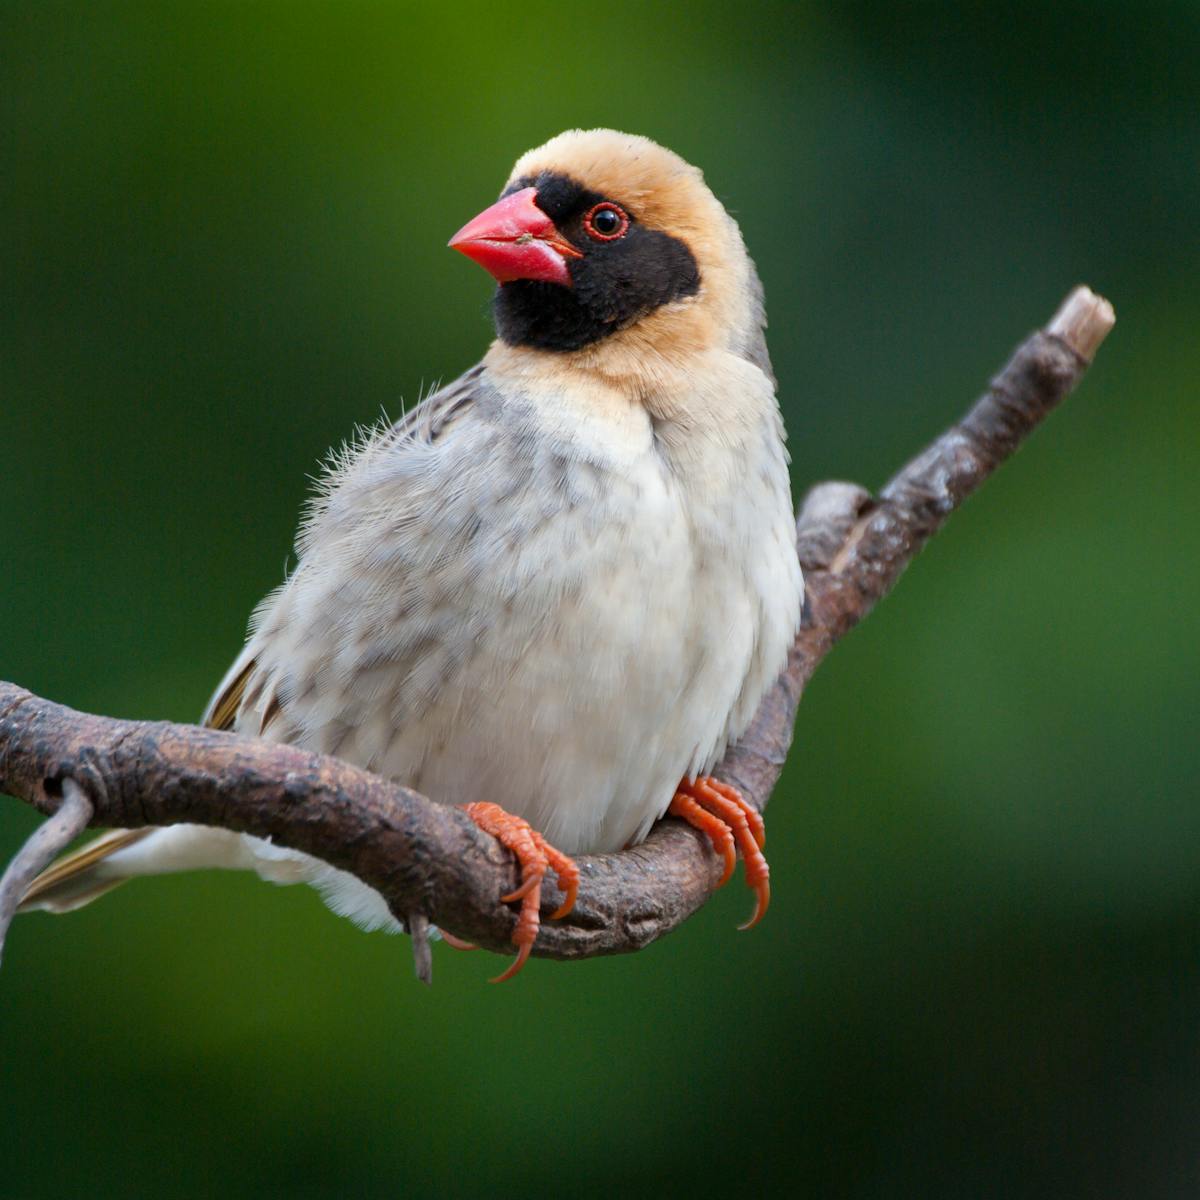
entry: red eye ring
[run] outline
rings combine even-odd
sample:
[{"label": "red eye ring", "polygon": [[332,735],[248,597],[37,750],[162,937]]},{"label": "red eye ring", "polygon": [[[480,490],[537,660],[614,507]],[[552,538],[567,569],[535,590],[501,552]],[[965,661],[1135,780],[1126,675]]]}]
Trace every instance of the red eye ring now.
[{"label": "red eye ring", "polygon": [[[583,217],[583,227],[588,236],[598,241],[609,242],[617,240],[625,235],[629,227],[629,217],[620,206],[612,202],[604,201],[593,206]],[[598,216],[604,226],[609,226],[614,215],[618,220],[618,224],[612,228],[602,229],[596,223]]]}]

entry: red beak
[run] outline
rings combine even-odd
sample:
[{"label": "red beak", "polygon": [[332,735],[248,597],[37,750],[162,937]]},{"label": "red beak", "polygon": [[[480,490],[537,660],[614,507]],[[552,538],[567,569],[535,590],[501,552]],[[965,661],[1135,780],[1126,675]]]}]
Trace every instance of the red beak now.
[{"label": "red beak", "polygon": [[552,221],[535,203],[536,188],[528,187],[502,199],[478,215],[455,234],[448,244],[481,265],[500,283],[521,279],[542,281],[571,286],[566,259],[582,257],[582,253],[563,238]]}]

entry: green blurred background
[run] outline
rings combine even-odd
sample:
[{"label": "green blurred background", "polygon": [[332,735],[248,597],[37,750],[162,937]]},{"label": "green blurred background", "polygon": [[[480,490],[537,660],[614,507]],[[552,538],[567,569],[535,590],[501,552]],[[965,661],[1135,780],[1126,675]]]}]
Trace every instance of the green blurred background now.
[{"label": "green blurred background", "polygon": [[[762,928],[735,934],[750,900],[733,886],[674,936],[634,957],[566,965],[535,961],[513,985],[487,987],[497,960],[438,949],[432,991],[413,982],[407,943],[336,921],[312,893],[224,875],[145,881],[71,917],[19,919],[0,976],[0,1193],[7,1197],[769,1194],[864,1197],[1195,1196],[1200,1188],[1200,650],[1196,613],[1200,573],[1200,14],[1195,4],[915,5],[547,5],[11,3],[0,8],[0,676],[83,710],[193,720],[238,647],[250,607],[282,577],[306,482],[327,446],[477,359],[490,337],[487,278],[444,246],[448,235],[495,196],[515,156],[566,126],[607,124],[649,134],[698,164],[739,219],[764,277],[797,487],[836,476],[876,485],[969,402],[1011,348],[1080,281],[1112,298],[1119,324],[1080,391],[953,522],[868,623],[837,649],[806,695],[789,767],[769,813],[776,902]],[[37,822],[21,804],[0,804],[0,854],[11,854]]]}]

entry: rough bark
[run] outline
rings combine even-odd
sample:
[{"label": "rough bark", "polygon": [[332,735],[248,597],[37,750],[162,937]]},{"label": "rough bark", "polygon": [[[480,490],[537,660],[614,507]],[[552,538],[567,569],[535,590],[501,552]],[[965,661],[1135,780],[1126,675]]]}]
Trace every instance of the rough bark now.
[{"label": "rough bark", "polygon": [[[53,815],[62,805],[66,780],[80,784],[92,809],[90,824],[115,828],[194,822],[265,836],[349,870],[383,894],[401,920],[425,919],[495,951],[509,952],[515,912],[497,898],[517,885],[512,857],[458,811],[339,760],[195,726],[117,720],[76,712],[0,682],[0,788]],[[714,772],[763,809],[783,766],[802,689],[833,645],[871,610],[951,512],[996,469],[1081,378],[1115,318],[1108,302],[1079,287],[1069,296],[1047,328],[1028,337],[969,412],[902,469],[875,498],[856,484],[826,483],[811,490],[798,516],[798,547],[807,580],[804,620],[784,673],[764,698],[749,730]],[[676,820],[665,820],[641,844],[622,853],[580,857],[581,889],[573,912],[561,921],[544,921],[534,954],[563,959],[635,951],[676,927],[707,900],[722,868],[705,838]],[[19,875],[80,824],[79,804],[59,831],[39,829],[35,855],[21,855]],[[544,919],[561,900],[548,880],[543,893]]]}]

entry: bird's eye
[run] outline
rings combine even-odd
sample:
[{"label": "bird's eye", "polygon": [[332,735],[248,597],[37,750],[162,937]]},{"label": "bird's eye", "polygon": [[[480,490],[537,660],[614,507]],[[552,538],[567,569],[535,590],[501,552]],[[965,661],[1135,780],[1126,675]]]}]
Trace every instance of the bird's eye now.
[{"label": "bird's eye", "polygon": [[611,202],[602,202],[592,207],[584,216],[584,229],[591,238],[601,241],[613,241],[625,235],[629,226],[629,218],[620,206]]}]

